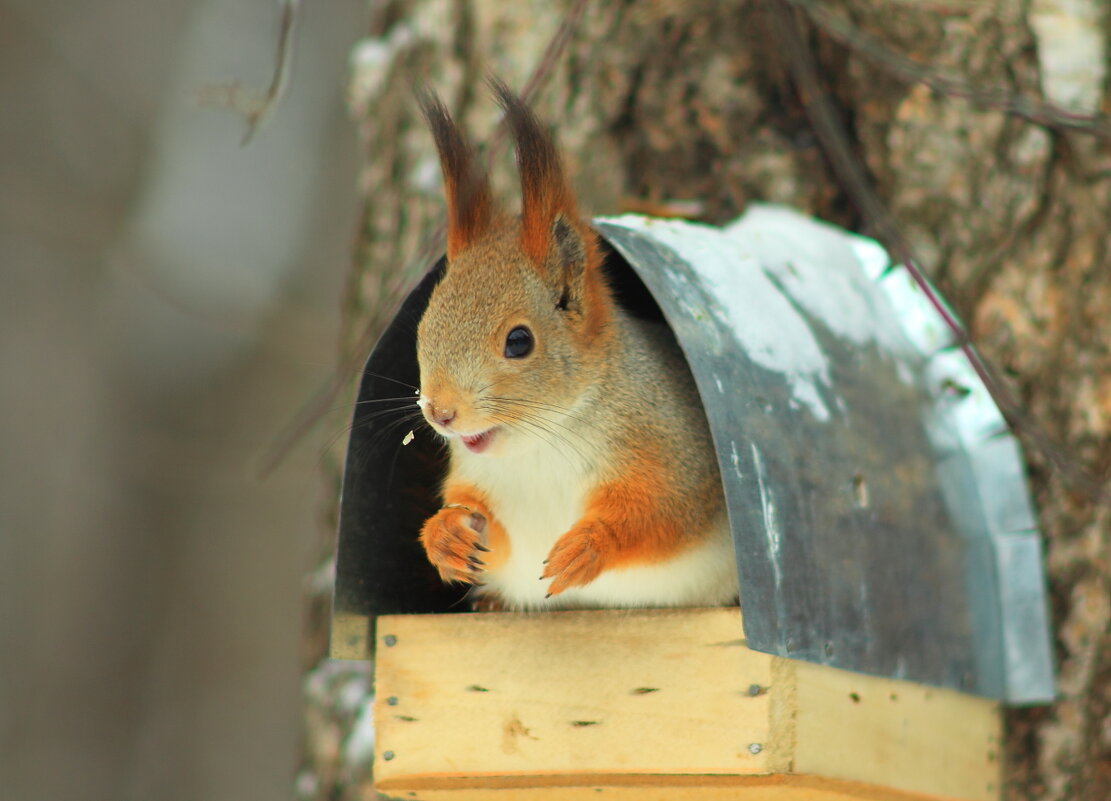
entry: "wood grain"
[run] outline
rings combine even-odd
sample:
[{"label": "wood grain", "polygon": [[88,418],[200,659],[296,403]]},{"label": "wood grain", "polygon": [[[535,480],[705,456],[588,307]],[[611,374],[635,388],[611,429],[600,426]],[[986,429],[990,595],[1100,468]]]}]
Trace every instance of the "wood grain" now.
[{"label": "wood grain", "polygon": [[499,798],[576,798],[604,790],[607,798],[891,799],[944,798],[988,801],[998,798],[998,709],[994,703],[958,693],[791,661],[747,649],[737,608],[681,610],[615,610],[546,613],[542,615],[474,614],[381,617],[377,623],[376,784],[378,791],[401,798],[480,798],[496,788]]}]

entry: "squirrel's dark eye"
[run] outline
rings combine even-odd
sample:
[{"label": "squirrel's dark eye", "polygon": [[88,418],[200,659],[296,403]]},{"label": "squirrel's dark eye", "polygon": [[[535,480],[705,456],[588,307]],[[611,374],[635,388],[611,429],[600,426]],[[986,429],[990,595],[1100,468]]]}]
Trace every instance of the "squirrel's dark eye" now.
[{"label": "squirrel's dark eye", "polygon": [[517,326],[509,331],[506,337],[504,352],[505,357],[510,359],[523,358],[532,352],[534,344],[532,332],[526,326]]}]

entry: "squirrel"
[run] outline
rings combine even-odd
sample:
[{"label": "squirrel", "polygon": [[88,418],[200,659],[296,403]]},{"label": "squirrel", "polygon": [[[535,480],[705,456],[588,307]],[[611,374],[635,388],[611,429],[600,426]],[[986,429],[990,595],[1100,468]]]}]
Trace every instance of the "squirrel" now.
[{"label": "squirrel", "polygon": [[431,428],[447,442],[449,463],[441,494],[443,505],[422,527],[419,540],[443,581],[471,584],[477,604],[497,609],[700,606],[735,604],[739,581],[720,477],[707,422],[689,368],[666,324],[633,317],[617,303],[603,271],[603,251],[597,235],[580,217],[554,141],[524,101],[494,78],[490,84],[514,137],[523,202],[519,218],[495,206],[488,178],[472,148],[437,96],[425,89],[419,100],[439,153],[447,205],[446,271],[432,293],[417,330],[420,410]]}]

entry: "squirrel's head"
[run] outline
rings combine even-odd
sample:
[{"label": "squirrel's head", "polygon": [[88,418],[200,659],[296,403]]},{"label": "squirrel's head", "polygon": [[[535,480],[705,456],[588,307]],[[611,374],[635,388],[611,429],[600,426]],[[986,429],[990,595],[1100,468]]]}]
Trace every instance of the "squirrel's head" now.
[{"label": "squirrel's head", "polygon": [[602,255],[596,234],[580,218],[554,141],[524,102],[498,81],[490,81],[515,140],[521,185],[521,216],[514,217],[495,206],[488,177],[474,151],[437,96],[425,93],[420,102],[439,151],[447,203],[447,263],[444,277],[434,289],[418,329],[418,358],[421,374],[420,407],[436,431],[477,453],[489,447],[494,430],[520,433],[544,420],[569,412],[605,355],[614,305],[601,270]]}]

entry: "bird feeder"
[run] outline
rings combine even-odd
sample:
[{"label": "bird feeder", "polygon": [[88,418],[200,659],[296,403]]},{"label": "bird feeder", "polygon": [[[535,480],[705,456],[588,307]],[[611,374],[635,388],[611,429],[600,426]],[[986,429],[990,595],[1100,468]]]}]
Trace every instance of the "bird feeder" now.
[{"label": "bird feeder", "polygon": [[740,575],[740,609],[469,613],[460,588],[442,584],[416,540],[421,525],[436,509],[443,454],[430,431],[393,432],[375,423],[373,400],[397,396],[419,383],[414,331],[444,264],[434,267],[405,300],[368,360],[359,390],[343,484],[332,638],[333,657],[377,659],[377,789],[390,796],[425,799],[546,798],[723,798],[826,799],[999,798],[999,703],[1033,704],[1053,699],[1053,677],[1040,544],[1017,443],[945,323],[909,275],[876,243],[779,207],[755,206],[726,228],[631,216],[593,221],[608,251],[606,268],[619,300],[637,314],[659,315],[669,324],[691,367],[715,442]]}]

